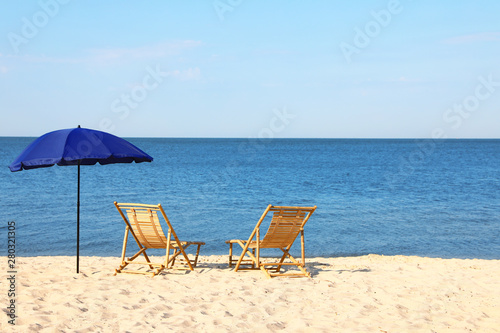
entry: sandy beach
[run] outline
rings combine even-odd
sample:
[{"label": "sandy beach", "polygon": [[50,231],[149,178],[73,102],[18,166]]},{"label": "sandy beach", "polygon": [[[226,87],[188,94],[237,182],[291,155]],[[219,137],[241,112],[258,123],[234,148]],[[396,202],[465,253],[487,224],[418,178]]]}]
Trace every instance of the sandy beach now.
[{"label": "sandy beach", "polygon": [[[170,270],[154,278],[138,275],[112,275],[119,261],[116,257],[80,257],[81,274],[75,274],[75,257],[18,257],[15,290],[16,326],[8,324],[9,317],[4,315],[0,323],[0,332],[152,332],[156,331],[213,332],[237,331],[246,332],[500,332],[500,260],[467,260],[393,256],[368,255],[359,257],[319,258],[307,258],[307,266],[313,278],[280,278],[268,279],[259,271],[233,272],[226,263],[227,256],[202,256],[195,272],[176,271]],[[8,284],[4,277],[0,297],[4,313],[12,297],[8,297]],[[7,272],[5,257],[1,267]]]}]

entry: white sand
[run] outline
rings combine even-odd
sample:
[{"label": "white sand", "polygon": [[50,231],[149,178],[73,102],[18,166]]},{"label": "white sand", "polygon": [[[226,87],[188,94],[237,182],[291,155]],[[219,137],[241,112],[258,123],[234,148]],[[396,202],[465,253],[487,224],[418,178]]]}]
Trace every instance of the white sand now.
[{"label": "white sand", "polygon": [[[155,331],[212,332],[238,331],[245,332],[500,332],[500,260],[447,260],[416,257],[367,255],[360,257],[336,258],[309,258],[306,263],[314,278],[283,278],[267,279],[261,271],[232,272],[226,264],[227,256],[201,256],[199,265],[194,272],[170,271],[153,278],[137,275],[111,275],[119,262],[118,258],[83,257],[80,262],[81,274],[75,274],[75,257],[51,257],[17,258],[18,272],[16,276],[16,326],[9,325],[7,316],[3,315],[0,324],[0,332],[151,332]],[[8,281],[2,277],[0,301],[4,313],[9,301],[7,293]],[[7,272],[5,256],[0,267]]]}]

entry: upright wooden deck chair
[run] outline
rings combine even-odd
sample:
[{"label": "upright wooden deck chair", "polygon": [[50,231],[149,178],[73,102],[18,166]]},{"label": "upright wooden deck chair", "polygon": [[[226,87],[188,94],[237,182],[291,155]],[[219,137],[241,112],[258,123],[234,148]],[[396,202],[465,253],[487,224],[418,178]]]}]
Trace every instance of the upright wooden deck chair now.
[{"label": "upright wooden deck chair", "polygon": [[[148,274],[153,277],[158,274],[163,270],[167,268],[185,269],[193,270],[197,263],[201,245],[206,244],[203,242],[181,242],[177,236],[161,205],[151,205],[131,203],[117,203],[115,200],[114,204],[118,210],[126,225],[122,251],[121,263],[118,269],[115,270],[115,274],[122,273]],[[152,263],[145,250],[152,249],[166,249],[166,257],[163,263]],[[133,236],[140,250],[129,258],[125,259],[126,250],[129,232]],[[137,264],[150,266],[148,270],[143,271],[123,270],[128,264]],[[190,245],[197,245],[196,255],[194,259],[189,259],[186,250]],[[159,218],[159,212],[162,215],[168,227],[168,232],[166,237],[162,229]],[[176,258],[180,255],[183,255],[180,259],[182,266],[174,266]],[[133,261],[142,254],[145,258],[146,262]],[[173,251],[172,255],[169,250]]]},{"label": "upright wooden deck chair", "polygon": [[[310,273],[305,270],[305,262],[304,226],[317,207],[295,207],[275,206],[269,205],[264,212],[247,241],[241,240],[230,240],[225,242],[229,245],[229,265],[231,268],[235,262],[236,264],[234,271],[239,271],[241,265],[250,265],[254,269],[260,268],[269,278],[276,276],[293,276],[297,277],[304,276],[310,277]],[[261,261],[260,252],[262,248],[274,248],[279,249],[284,253],[278,262],[265,262]],[[301,238],[301,262],[290,255],[289,250],[300,232]],[[266,216],[269,212],[273,212],[272,220],[265,236],[261,239],[260,227]],[[292,273],[279,273],[283,265],[292,265],[297,266],[300,272]],[[243,250],[238,259],[233,259],[233,244],[240,244]],[[284,262],[287,258],[291,262]],[[244,259],[246,255],[250,259]]]}]

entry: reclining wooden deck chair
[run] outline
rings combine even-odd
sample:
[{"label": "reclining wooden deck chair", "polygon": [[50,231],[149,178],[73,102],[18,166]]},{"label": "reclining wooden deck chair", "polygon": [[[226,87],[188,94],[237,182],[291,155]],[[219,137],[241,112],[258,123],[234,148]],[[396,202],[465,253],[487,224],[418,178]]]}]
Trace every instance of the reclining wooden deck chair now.
[{"label": "reclining wooden deck chair", "polygon": [[[206,244],[203,242],[181,242],[177,236],[161,205],[151,205],[131,203],[117,203],[115,200],[114,205],[115,205],[126,224],[121,261],[119,268],[115,270],[115,274],[122,273],[148,274],[153,277],[166,268],[185,269],[193,270],[197,263],[201,245]],[[149,249],[161,249],[166,249],[166,257],[163,263],[155,263],[151,262],[146,252]],[[125,259],[126,250],[129,232],[133,236],[140,250],[129,258]],[[149,270],[143,271],[123,270],[129,264],[149,265]],[[197,245],[196,255],[194,259],[189,259],[186,250],[190,245]],[[168,225],[168,229],[167,237],[163,232],[158,215],[159,211]],[[176,258],[180,255],[182,255],[179,260],[184,266],[174,266]],[[146,262],[133,261],[142,254],[145,258]],[[173,251],[172,255],[169,250]]]},{"label": "reclining wooden deck chair", "polygon": [[[304,276],[311,277],[305,268],[304,226],[317,207],[293,207],[275,206],[269,205],[264,212],[247,241],[241,240],[230,240],[225,242],[229,244],[229,267],[236,263],[234,271],[239,271],[241,265],[251,265],[252,269],[260,269],[270,278],[276,276],[293,276],[297,277]],[[260,249],[273,248],[281,249],[283,254],[279,262],[261,262]],[[301,238],[301,262],[290,255],[289,250],[300,232]],[[261,239],[260,227],[268,212],[273,212],[272,220],[265,236]],[[300,272],[293,273],[280,273],[281,267],[287,265],[297,266]],[[232,247],[235,243],[240,245],[243,250],[241,254],[237,260],[232,257],[233,248]],[[284,262],[287,258],[291,262]],[[246,255],[250,259],[244,259]]]}]

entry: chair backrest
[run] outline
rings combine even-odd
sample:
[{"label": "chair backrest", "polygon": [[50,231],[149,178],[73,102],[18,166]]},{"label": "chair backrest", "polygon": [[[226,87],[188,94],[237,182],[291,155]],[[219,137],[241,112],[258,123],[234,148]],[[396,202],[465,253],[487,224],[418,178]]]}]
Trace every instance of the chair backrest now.
[{"label": "chair backrest", "polygon": [[316,208],[316,206],[312,207],[294,207],[272,206],[267,210],[273,212],[272,220],[266,234],[260,243],[260,248],[285,248],[292,245],[309,218]]},{"label": "chair backrest", "polygon": [[[167,245],[167,238],[162,229],[158,215],[158,212],[163,213],[160,205],[150,205],[126,203],[116,203],[115,205],[119,210],[123,218],[139,242],[146,248],[165,248]],[[169,227],[171,227],[169,222],[165,215],[164,216]]]}]

